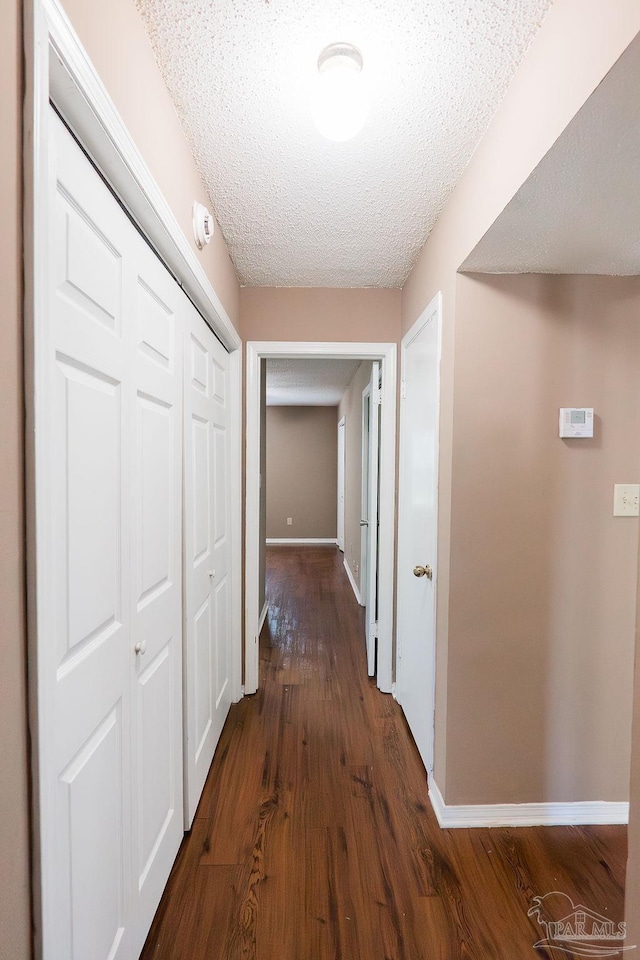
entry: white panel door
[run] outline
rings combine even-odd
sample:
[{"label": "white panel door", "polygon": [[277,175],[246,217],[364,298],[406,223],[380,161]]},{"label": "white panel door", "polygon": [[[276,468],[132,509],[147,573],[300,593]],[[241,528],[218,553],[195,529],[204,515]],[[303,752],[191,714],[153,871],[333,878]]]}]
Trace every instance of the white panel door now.
[{"label": "white panel door", "polygon": [[187,827],[191,826],[202,791],[231,701],[231,619],[229,411],[229,356],[195,308],[188,303],[188,319],[185,325],[184,372],[185,559],[186,736],[185,740],[186,770],[185,819]]},{"label": "white panel door", "polygon": [[51,151],[49,212],[51,263],[47,317],[37,320],[35,352],[36,497],[38,665],[38,782],[44,960],[136,960],[182,836],[181,713],[181,419],[180,398],[182,343],[176,315],[182,293],[170,280],[60,120],[51,110]]},{"label": "white panel door", "polygon": [[380,377],[380,364],[373,361],[369,389],[368,453],[367,460],[368,474],[366,478],[367,490],[367,548],[366,579],[363,584],[365,595],[366,616],[365,625],[368,675],[373,676],[376,670],[377,618],[379,517],[379,493],[378,489],[379,471]]},{"label": "white panel door", "polygon": [[339,549],[344,552],[345,547],[344,540],[345,518],[345,453],[346,449],[345,442],[345,419],[343,416],[338,424],[337,447],[337,541]]},{"label": "white panel door", "polygon": [[433,744],[437,521],[440,333],[440,298],[439,294],[403,339],[401,349],[400,466],[398,512],[397,637],[396,696],[403,709],[427,772],[432,772]]},{"label": "white panel door", "polygon": [[129,679],[132,665],[129,565],[131,515],[128,488],[131,454],[128,395],[130,370],[126,301],[129,224],[113,197],[103,186],[69,134],[52,112],[52,144],[55,148],[50,210],[52,265],[49,289],[49,321],[46,341],[37,344],[41,364],[36,383],[37,482],[39,595],[39,735],[45,957],[78,960],[114,960],[131,956],[133,927],[131,784],[132,703]]},{"label": "white panel door", "polygon": [[136,235],[132,327],[134,344],[131,395],[132,465],[130,490],[132,523],[131,554],[133,675],[133,757],[134,874],[138,901],[135,950],[141,950],[183,835],[182,590],[182,341],[186,297],[145,242]]}]

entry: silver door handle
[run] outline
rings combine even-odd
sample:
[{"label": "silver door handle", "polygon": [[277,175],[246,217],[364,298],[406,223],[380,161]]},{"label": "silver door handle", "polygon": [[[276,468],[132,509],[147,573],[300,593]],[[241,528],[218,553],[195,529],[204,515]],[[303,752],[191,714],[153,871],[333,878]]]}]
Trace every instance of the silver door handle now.
[{"label": "silver door handle", "polygon": [[421,565],[416,565],[413,569],[413,573],[415,577],[427,577],[427,579],[432,580],[433,576],[433,572],[430,565],[427,564],[423,566]]},{"label": "silver door handle", "polygon": [[136,643],[134,648],[136,655],[144,655],[146,651],[147,646],[147,642],[143,638],[143,640]]},{"label": "silver door handle", "polygon": [[368,520],[361,520],[360,522],[360,526],[362,527],[364,526],[368,526],[369,524]]}]

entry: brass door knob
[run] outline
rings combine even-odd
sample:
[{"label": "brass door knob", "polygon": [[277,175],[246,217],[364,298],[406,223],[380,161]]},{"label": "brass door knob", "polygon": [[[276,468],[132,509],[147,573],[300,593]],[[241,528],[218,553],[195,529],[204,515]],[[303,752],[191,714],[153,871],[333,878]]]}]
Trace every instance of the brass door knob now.
[{"label": "brass door knob", "polygon": [[427,564],[423,566],[419,565],[414,566],[413,571],[414,576],[419,577],[426,577],[432,581],[433,573],[431,566]]}]

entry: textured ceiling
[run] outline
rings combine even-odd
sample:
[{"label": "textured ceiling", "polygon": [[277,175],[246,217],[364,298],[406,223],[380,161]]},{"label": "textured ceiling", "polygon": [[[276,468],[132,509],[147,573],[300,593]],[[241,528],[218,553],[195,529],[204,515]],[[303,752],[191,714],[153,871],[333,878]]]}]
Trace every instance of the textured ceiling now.
[{"label": "textured ceiling", "polygon": [[636,39],[606,77],[477,246],[463,266],[463,270],[496,273],[521,273],[526,272],[571,274],[636,275],[640,273],[640,67],[640,39]]},{"label": "textured ceiling", "polygon": [[266,371],[267,405],[337,406],[362,361],[358,360],[330,359],[266,359]]},{"label": "textured ceiling", "polygon": [[[492,117],[552,0],[137,0],[163,74],[195,156],[240,279],[243,285],[320,286],[402,286],[418,253]],[[308,107],[319,54],[326,44],[337,41],[350,41],[361,49],[371,104],[369,119],[356,139],[340,144],[325,140],[312,125]]]}]

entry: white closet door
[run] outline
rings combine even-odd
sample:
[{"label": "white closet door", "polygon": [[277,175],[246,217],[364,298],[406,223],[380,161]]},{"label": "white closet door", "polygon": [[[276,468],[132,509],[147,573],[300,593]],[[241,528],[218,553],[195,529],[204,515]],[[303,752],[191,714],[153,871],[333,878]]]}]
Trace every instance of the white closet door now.
[{"label": "white closet door", "polygon": [[189,319],[185,329],[185,459],[185,562],[186,710],[186,779],[185,818],[187,827],[191,826],[202,791],[231,701],[230,540],[229,391],[229,356],[196,310],[189,304]]},{"label": "white closet door", "polygon": [[134,311],[132,322],[134,337],[131,427],[133,434],[131,485],[132,547],[132,646],[134,651],[133,690],[133,744],[134,874],[139,900],[134,948],[141,950],[183,835],[182,702],[182,600],[181,590],[182,536],[182,324],[186,297],[141,237],[136,236]]},{"label": "white closet door", "polygon": [[40,583],[47,587],[39,595],[39,735],[45,957],[81,960],[131,957],[133,889],[131,867],[131,692],[129,680],[133,660],[128,576],[131,520],[128,487],[130,452],[128,409],[129,351],[125,298],[129,224],[115,200],[103,186],[69,134],[52,112],[55,149],[50,215],[52,231],[48,339],[35,345],[42,359],[36,374],[38,561]]},{"label": "white closet door", "polygon": [[184,295],[163,270],[62,123],[51,110],[50,248],[49,315],[37,319],[35,353],[37,600],[38,644],[38,770],[44,960],[136,960],[182,836],[181,713],[181,411],[182,329],[177,316]]}]

